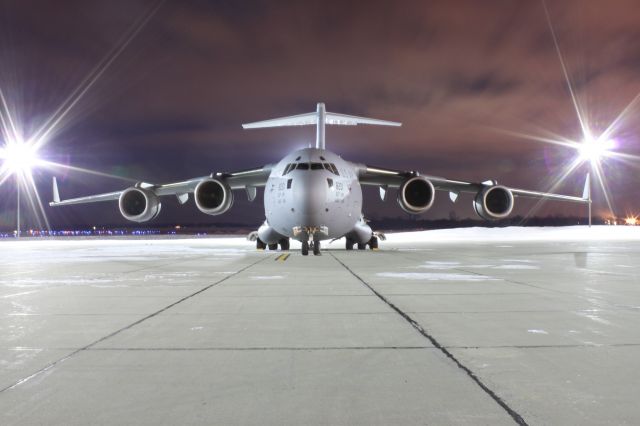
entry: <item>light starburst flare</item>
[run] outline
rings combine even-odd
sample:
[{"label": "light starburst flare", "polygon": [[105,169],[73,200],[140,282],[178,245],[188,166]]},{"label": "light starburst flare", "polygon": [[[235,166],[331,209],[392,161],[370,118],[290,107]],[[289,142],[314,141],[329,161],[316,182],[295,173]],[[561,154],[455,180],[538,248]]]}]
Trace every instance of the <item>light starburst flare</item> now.
[{"label": "light starburst flare", "polygon": [[5,167],[9,173],[13,174],[18,173],[29,173],[34,166],[38,163],[37,148],[31,143],[18,140],[7,142],[5,146],[0,149],[0,159],[2,159]]},{"label": "light starburst flare", "polygon": [[23,127],[17,118],[16,105],[8,100],[0,85],[0,187],[14,175],[16,181],[17,199],[16,237],[20,237],[20,193],[24,192],[40,228],[51,229],[33,178],[33,169],[42,168],[63,169],[130,181],[131,179],[77,167],[56,163],[39,157],[39,151],[51,140],[54,135],[70,124],[70,114],[115,61],[132,42],[156,13],[166,0],[158,0],[140,16],[122,36],[114,46],[69,95],[29,138],[23,138]]},{"label": "light starburst flare", "polygon": [[[620,152],[617,149],[620,145],[614,136],[626,122],[630,114],[640,102],[640,94],[636,95],[598,136],[595,136],[584,109],[580,102],[571,80],[569,71],[562,54],[545,0],[541,0],[550,32],[559,61],[564,78],[581,131],[581,137],[574,140],[555,134],[547,130],[543,130],[543,135],[537,135],[498,129],[499,132],[522,138],[544,143],[573,149],[575,153],[558,176],[552,179],[549,192],[553,192],[572,174],[585,163],[589,167],[605,199],[607,205],[612,216],[616,216],[606,177],[603,171],[603,163],[609,159],[620,161],[629,164],[640,162],[640,157]],[[526,217],[530,216],[542,205],[540,200],[529,212]]]}]

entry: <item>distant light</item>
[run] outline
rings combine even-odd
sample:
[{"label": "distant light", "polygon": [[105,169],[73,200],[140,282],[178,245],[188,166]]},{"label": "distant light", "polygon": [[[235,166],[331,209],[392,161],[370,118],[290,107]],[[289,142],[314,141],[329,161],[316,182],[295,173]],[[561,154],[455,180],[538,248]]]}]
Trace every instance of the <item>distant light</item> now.
[{"label": "distant light", "polygon": [[4,147],[0,149],[0,159],[4,160],[4,164],[9,171],[13,173],[20,172],[28,172],[35,166],[38,160],[37,158],[36,147],[32,144],[17,140],[7,143]]},{"label": "distant light", "polygon": [[624,219],[626,225],[636,226],[638,223],[638,218],[639,217],[629,216]]},{"label": "distant light", "polygon": [[606,156],[608,152],[616,147],[616,142],[612,139],[602,141],[588,136],[579,146],[579,157],[582,162],[588,161],[594,163],[604,156]]}]

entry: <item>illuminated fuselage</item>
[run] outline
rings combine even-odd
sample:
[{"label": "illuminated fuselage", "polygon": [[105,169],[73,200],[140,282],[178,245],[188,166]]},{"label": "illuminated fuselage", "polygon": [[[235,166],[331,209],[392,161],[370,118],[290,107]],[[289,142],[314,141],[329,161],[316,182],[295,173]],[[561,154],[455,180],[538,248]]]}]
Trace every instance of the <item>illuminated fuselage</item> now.
[{"label": "illuminated fuselage", "polygon": [[358,179],[356,168],[350,163],[330,151],[314,148],[305,148],[289,154],[273,167],[264,189],[264,203],[267,225],[283,236],[301,240],[305,238],[305,233],[314,235],[319,240],[340,237],[352,231],[361,217],[362,207],[362,192]]}]

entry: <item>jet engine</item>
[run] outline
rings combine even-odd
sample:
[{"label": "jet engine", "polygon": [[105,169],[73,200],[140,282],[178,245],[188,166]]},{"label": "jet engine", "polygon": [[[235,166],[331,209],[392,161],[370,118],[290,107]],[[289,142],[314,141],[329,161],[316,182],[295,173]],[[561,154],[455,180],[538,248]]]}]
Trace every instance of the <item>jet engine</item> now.
[{"label": "jet engine", "polygon": [[130,221],[141,223],[151,220],[158,216],[161,209],[161,204],[157,195],[152,191],[148,189],[137,187],[133,187],[127,189],[122,192],[119,198],[119,209],[124,218]]},{"label": "jet engine", "polygon": [[435,190],[433,185],[429,180],[422,176],[413,176],[403,182],[399,188],[397,200],[401,208],[406,212],[412,214],[419,214],[428,210],[432,205],[434,201]]},{"label": "jet engine", "polygon": [[195,203],[199,210],[206,214],[213,215],[219,215],[224,213],[230,209],[233,203],[233,194],[231,189],[228,184],[217,178],[208,178],[202,180],[196,187],[194,193]]},{"label": "jet engine", "polygon": [[474,200],[474,210],[478,216],[486,220],[493,220],[505,218],[512,212],[514,205],[514,198],[512,193],[507,187],[497,185],[495,186],[488,186],[478,192]]}]

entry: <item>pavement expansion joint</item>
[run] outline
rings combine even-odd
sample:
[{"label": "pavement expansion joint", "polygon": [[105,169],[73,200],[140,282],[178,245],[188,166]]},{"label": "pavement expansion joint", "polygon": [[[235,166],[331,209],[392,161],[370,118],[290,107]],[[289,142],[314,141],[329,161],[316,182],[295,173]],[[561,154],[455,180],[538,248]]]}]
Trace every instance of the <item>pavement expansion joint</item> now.
[{"label": "pavement expansion joint", "polygon": [[54,361],[32,374],[19,380],[12,384],[0,389],[0,394],[13,389],[25,383],[78,354],[89,349],[102,342],[117,335],[122,332],[138,325],[162,313],[183,302],[196,296],[221,283],[244,272],[267,259],[267,257],[263,257],[245,266],[231,274],[225,276],[211,284],[204,287],[195,292],[183,297],[176,301],[130,324],[115,331],[92,342],[87,345],[73,351],[65,356]]},{"label": "pavement expansion joint", "polygon": [[86,349],[89,351],[165,351],[254,351],[337,351],[346,350],[346,351],[359,350],[434,350],[435,348],[431,346],[345,346],[341,347],[202,347],[164,348],[158,347],[154,348],[104,347],[94,347]]},{"label": "pavement expansion joint", "polygon": [[439,350],[448,358],[455,363],[457,367],[464,371],[481,389],[506,411],[509,416],[519,425],[526,425],[528,424],[521,415],[512,408],[499,396],[490,388],[482,382],[482,381],[470,368],[466,366],[453,355],[446,347],[441,344],[416,321],[378,292],[368,283],[332,253],[329,253],[333,258],[381,300],[405,319],[408,323],[431,343],[435,348]]}]

